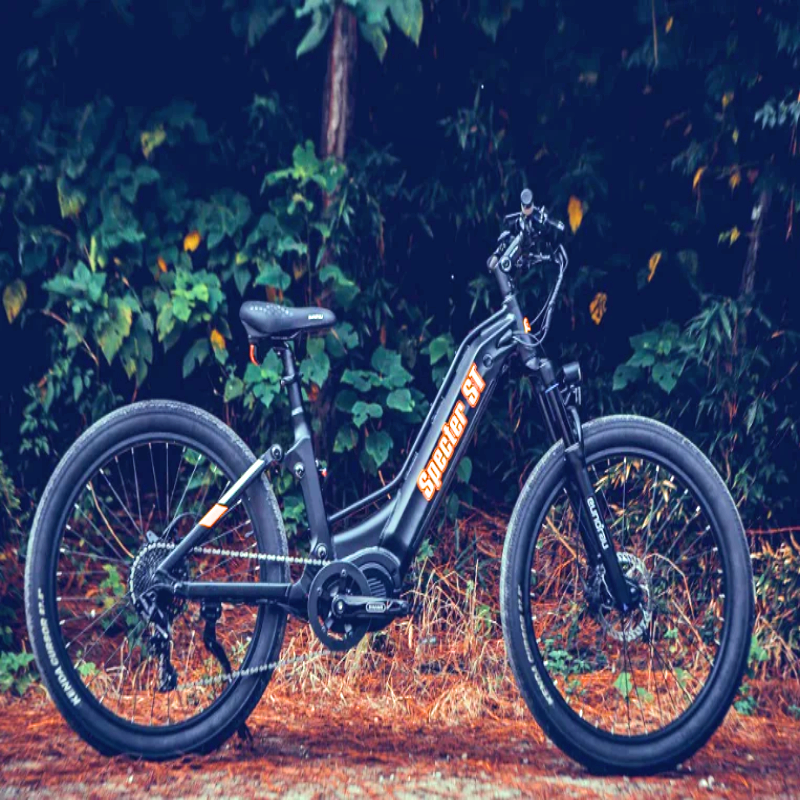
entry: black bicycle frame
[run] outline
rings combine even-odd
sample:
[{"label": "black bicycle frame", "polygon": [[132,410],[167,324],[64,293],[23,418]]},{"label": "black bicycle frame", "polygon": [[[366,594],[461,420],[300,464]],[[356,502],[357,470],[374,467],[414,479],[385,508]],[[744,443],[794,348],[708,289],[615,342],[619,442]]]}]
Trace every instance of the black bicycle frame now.
[{"label": "black bicycle frame", "polygon": [[[520,355],[532,375],[536,394],[551,442],[564,440],[565,458],[572,478],[569,492],[590,563],[604,568],[608,587],[623,612],[631,606],[630,590],[617,561],[613,544],[585,465],[578,413],[567,409],[552,363],[526,339],[526,326],[509,277],[497,268],[493,270],[504,298],[502,309],[471,331],[463,341],[398,474],[389,484],[332,515],[326,516],[309,424],[306,420],[295,362],[288,342],[278,344],[284,363],[283,385],[288,388],[295,443],[284,455],[279,446],[270,447],[223,495],[218,502],[174,548],[158,568],[164,587],[177,596],[218,602],[279,603],[302,616],[314,567],[307,568],[296,583],[173,581],[168,571],[208,538],[212,530],[271,464],[280,463],[291,470],[301,486],[309,524],[311,557],[323,560],[353,560],[377,554],[395,563],[398,588],[415,555],[428,524],[439,507],[500,378],[513,355]],[[350,528],[331,534],[330,527],[383,498],[388,500],[382,508]]]}]

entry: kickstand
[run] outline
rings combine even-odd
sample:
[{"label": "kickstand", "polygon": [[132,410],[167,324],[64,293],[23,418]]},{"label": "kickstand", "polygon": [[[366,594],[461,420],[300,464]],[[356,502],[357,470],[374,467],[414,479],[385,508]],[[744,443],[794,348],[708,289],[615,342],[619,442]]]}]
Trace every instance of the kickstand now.
[{"label": "kickstand", "polygon": [[255,741],[253,736],[246,722],[247,721],[243,721],[237,731],[239,738],[245,743],[252,747]]},{"label": "kickstand", "polygon": [[201,618],[205,621],[205,625],[203,635],[203,641],[206,648],[218,661],[226,675],[231,674],[232,670],[229,660],[224,650],[218,641],[216,635],[216,623],[220,618],[222,613],[221,604],[217,603],[210,603],[203,601],[201,605]]},{"label": "kickstand", "polygon": [[[203,635],[203,641],[206,648],[218,661],[226,675],[231,674],[232,670],[230,662],[222,646],[216,638],[216,624],[222,614],[221,603],[208,603],[204,601],[201,605],[201,616],[205,623]],[[253,744],[254,738],[244,720],[236,732],[243,741]]]}]

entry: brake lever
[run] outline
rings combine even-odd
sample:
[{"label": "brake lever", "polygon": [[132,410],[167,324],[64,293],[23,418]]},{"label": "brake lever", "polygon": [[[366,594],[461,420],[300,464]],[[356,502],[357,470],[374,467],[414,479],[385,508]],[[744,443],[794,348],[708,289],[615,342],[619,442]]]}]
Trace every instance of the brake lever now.
[{"label": "brake lever", "polygon": [[525,266],[529,268],[545,262],[551,262],[554,260],[551,254],[546,254],[541,252],[528,254],[525,259]]}]

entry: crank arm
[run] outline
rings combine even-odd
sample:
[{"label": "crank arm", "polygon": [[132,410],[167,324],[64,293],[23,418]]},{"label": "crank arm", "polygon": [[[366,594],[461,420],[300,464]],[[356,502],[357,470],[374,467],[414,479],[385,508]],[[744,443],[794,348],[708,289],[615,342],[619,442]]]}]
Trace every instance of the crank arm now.
[{"label": "crank arm", "polygon": [[607,526],[599,504],[579,444],[565,448],[565,456],[572,478],[574,489],[569,493],[574,512],[580,521],[579,530],[590,558],[596,563],[604,566],[607,585],[619,610],[624,613],[632,609],[636,601],[631,594],[631,588],[619,563],[612,536]]},{"label": "crank arm", "polygon": [[334,617],[342,619],[346,621],[357,620],[393,619],[398,617],[407,616],[410,612],[410,606],[407,601],[393,598],[381,598],[353,595],[343,595],[335,598],[332,605]]}]

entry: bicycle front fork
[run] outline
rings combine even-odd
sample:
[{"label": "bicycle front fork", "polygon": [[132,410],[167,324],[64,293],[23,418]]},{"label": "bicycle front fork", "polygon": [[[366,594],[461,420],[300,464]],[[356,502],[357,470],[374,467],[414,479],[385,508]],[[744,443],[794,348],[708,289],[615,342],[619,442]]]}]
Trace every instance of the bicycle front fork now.
[{"label": "bicycle front fork", "polygon": [[557,376],[551,361],[545,358],[533,357],[525,363],[534,373],[538,386],[537,394],[548,431],[553,441],[564,440],[565,460],[569,475],[568,493],[591,569],[601,568],[606,587],[617,608],[624,614],[634,609],[640,599],[638,588],[626,579],[618,559],[614,542],[589,474],[585,456],[581,422],[578,412],[580,397],[580,370],[577,364],[566,365]]}]

